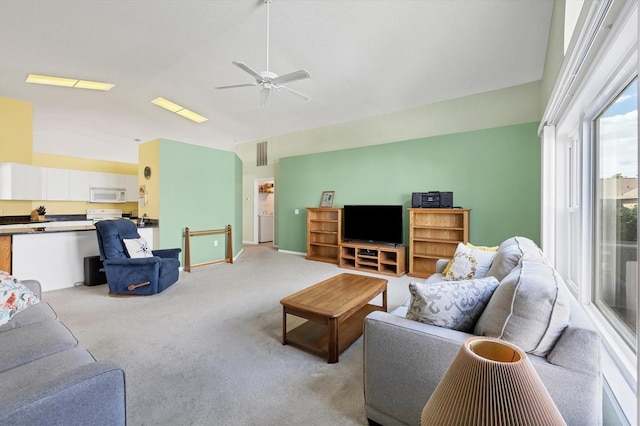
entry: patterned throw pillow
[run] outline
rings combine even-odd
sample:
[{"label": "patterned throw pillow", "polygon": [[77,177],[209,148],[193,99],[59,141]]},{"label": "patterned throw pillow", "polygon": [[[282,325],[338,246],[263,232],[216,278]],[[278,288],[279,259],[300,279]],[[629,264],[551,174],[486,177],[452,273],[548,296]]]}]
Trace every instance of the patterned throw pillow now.
[{"label": "patterned throw pillow", "polygon": [[0,271],[0,326],[6,323],[18,313],[27,308],[39,302],[38,297],[30,290],[15,278],[4,271]]},{"label": "patterned throw pillow", "polygon": [[151,250],[148,246],[146,240],[141,237],[136,239],[123,239],[124,244],[128,254],[130,258],[144,258],[153,257],[153,254]]},{"label": "patterned throw pillow", "polygon": [[486,276],[496,252],[467,247],[465,244],[459,243],[452,260],[443,274],[443,279],[451,281],[469,280],[476,278],[482,278]]},{"label": "patterned throw pillow", "polygon": [[443,282],[432,284],[413,282],[408,285],[411,295],[411,300],[407,311],[406,318],[433,325],[468,332],[472,331],[477,321],[499,283],[495,278],[491,277],[453,282]]}]

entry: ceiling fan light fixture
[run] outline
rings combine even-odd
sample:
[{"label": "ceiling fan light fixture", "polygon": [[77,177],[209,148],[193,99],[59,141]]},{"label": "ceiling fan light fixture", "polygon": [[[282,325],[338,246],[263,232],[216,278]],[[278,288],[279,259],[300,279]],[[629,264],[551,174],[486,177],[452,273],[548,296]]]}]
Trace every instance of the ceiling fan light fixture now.
[{"label": "ceiling fan light fixture", "polygon": [[269,50],[270,44],[269,40],[270,30],[270,7],[271,0],[264,0],[267,12],[266,17],[266,70],[261,72],[256,71],[243,62],[233,60],[232,64],[238,67],[253,77],[256,83],[248,83],[220,86],[216,86],[215,89],[226,89],[253,86],[257,86],[261,88],[260,95],[260,105],[264,106],[267,102],[270,93],[272,89],[280,90],[284,89],[288,92],[304,100],[305,102],[311,100],[308,96],[287,87],[284,83],[310,78],[309,72],[301,69],[284,75],[279,75],[273,72],[269,71]]},{"label": "ceiling fan light fixture", "polygon": [[115,84],[109,83],[85,80],[81,80],[70,78],[33,74],[29,74],[25,82],[30,83],[66,87],[86,89],[104,91],[108,91],[115,87]]},{"label": "ceiling fan light fixture", "polygon": [[197,123],[201,123],[209,119],[181,106],[162,97],[157,97],[150,102],[154,104],[188,119]]}]

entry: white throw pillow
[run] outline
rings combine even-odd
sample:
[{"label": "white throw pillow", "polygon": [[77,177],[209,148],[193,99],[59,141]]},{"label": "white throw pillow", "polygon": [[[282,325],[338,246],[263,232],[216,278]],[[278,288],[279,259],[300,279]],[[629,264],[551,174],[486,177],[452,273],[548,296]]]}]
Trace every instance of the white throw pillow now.
[{"label": "white throw pillow", "polygon": [[467,332],[471,332],[474,326],[499,283],[493,276],[479,279],[451,282],[441,282],[432,284],[413,282],[408,285],[412,297],[406,314],[406,318],[433,325]]},{"label": "white throw pillow", "polygon": [[124,244],[128,254],[130,258],[142,258],[153,257],[153,254],[150,248],[148,248],[147,241],[141,237],[137,239],[123,239]]},{"label": "white throw pillow", "polygon": [[450,281],[470,280],[476,278],[482,278],[486,276],[496,252],[492,251],[487,251],[476,248],[471,248],[459,242],[453,258],[443,278]]}]

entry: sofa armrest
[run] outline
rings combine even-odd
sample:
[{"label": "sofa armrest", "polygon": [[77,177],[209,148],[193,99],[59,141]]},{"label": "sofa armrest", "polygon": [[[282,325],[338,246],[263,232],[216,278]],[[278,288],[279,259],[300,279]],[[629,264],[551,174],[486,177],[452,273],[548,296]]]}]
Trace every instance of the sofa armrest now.
[{"label": "sofa armrest", "polygon": [[0,424],[24,425],[47,424],[126,425],[125,378],[124,371],[115,364],[102,361],[81,366],[72,371],[48,380],[44,383],[33,383],[22,387],[18,387],[11,394],[3,395],[0,400]]},{"label": "sofa armrest", "polygon": [[382,424],[419,424],[422,409],[464,341],[472,335],[466,333],[426,324],[383,312],[374,312],[365,317],[364,330],[364,375],[365,410],[368,418]]},{"label": "sofa armrest", "polygon": [[39,281],[31,279],[26,279],[28,280],[20,280],[20,283],[24,284],[27,288],[29,288],[40,300],[41,298],[41,285]]},{"label": "sofa armrest", "polygon": [[452,259],[438,259],[436,262],[436,273],[442,273],[450,261]]}]

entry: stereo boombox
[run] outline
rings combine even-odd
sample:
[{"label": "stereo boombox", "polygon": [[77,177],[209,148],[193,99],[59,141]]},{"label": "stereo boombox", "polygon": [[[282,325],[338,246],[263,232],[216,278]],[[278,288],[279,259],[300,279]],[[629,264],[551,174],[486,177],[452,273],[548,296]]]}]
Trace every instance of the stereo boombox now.
[{"label": "stereo boombox", "polygon": [[412,200],[411,204],[412,208],[453,208],[453,192],[414,192],[412,195]]}]

